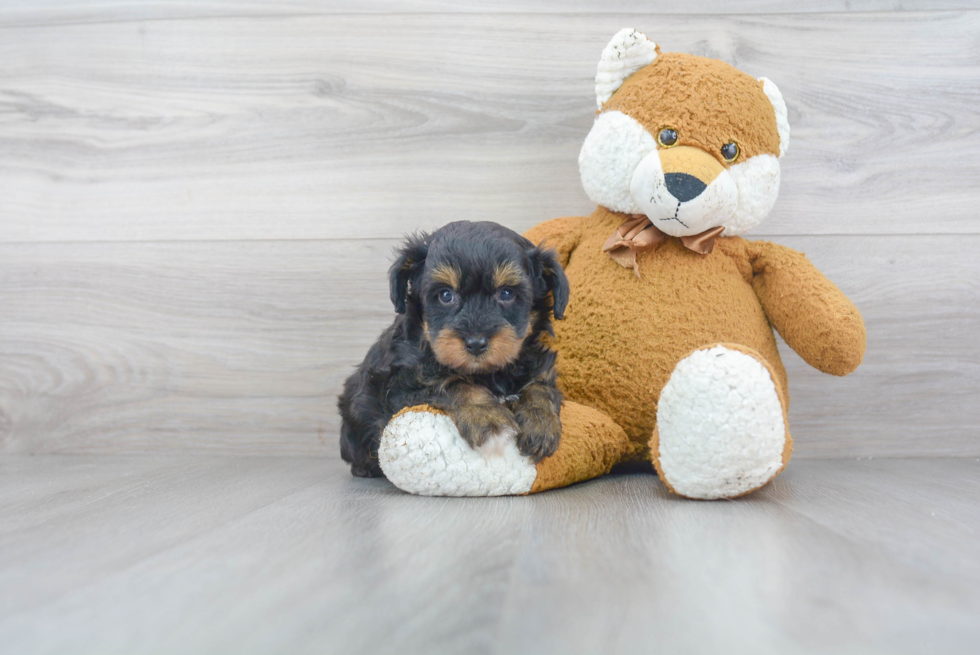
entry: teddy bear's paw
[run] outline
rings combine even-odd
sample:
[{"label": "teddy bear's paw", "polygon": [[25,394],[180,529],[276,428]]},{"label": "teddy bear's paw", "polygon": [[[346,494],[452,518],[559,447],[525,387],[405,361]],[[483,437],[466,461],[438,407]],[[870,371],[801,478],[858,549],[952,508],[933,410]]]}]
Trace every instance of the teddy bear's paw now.
[{"label": "teddy bear's paw", "polygon": [[664,481],[677,493],[691,498],[706,499],[730,498],[747,493],[764,485],[782,469],[786,435],[783,407],[767,366],[749,354],[720,345],[693,353],[678,363],[661,393],[657,414],[657,447],[658,469]]},{"label": "teddy bear's paw", "polygon": [[426,408],[412,408],[395,416],[385,428],[379,447],[378,456],[380,465],[385,475],[395,486],[409,493],[432,496],[494,496],[523,494],[529,492],[536,478],[536,468],[533,460],[521,455],[516,445],[515,434],[490,435],[479,449],[472,449],[461,436],[451,418],[446,414]]}]

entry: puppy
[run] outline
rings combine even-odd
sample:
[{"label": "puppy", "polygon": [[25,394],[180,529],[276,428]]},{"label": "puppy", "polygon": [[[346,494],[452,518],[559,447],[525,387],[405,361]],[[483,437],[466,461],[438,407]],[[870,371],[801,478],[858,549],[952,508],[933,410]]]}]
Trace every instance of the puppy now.
[{"label": "puppy", "polygon": [[354,477],[384,476],[376,459],[381,435],[392,416],[403,408],[424,403],[447,412],[454,420],[461,436],[471,447],[492,446],[487,440],[496,435],[516,434],[519,452],[538,461],[556,452],[561,432],[559,412],[563,396],[556,387],[555,354],[540,338],[551,331],[551,315],[561,320],[570,295],[567,279],[553,252],[539,248],[518,234],[493,222],[453,222],[433,233],[410,236],[399,251],[389,273],[391,298],[398,316],[369,351],[364,361],[346,382],[338,403],[342,419],[341,455],[350,465]]}]

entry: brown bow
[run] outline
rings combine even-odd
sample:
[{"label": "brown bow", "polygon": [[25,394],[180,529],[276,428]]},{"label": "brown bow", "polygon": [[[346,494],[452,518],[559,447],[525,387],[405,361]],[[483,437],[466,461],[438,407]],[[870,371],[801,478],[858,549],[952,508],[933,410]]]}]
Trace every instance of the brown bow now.
[{"label": "brown bow", "polygon": [[[617,263],[627,268],[632,268],[635,274],[640,277],[636,255],[650,250],[656,245],[670,236],[660,230],[645,216],[633,215],[615,230],[602,247],[602,251],[607,253]],[[680,237],[682,244],[687,248],[700,254],[708,254],[712,252],[715,240],[724,230],[724,226],[718,226],[698,234]]]}]

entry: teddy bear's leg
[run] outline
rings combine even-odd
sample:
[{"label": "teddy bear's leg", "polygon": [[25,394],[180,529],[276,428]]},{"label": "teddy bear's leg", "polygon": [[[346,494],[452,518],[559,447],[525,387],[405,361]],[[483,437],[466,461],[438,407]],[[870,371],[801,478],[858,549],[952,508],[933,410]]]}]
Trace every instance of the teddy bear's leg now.
[{"label": "teddy bear's leg", "polygon": [[553,455],[537,463],[537,475],[530,493],[561,487],[600,476],[609,472],[615,464],[636,449],[620,426],[607,415],[590,407],[566,400],[561,408],[562,435],[558,450]]},{"label": "teddy bear's leg", "polygon": [[791,455],[792,443],[787,424],[787,398],[768,362],[754,350],[735,344],[719,344],[694,351],[677,364],[661,393],[657,411],[657,424],[650,443],[651,456],[662,481],[674,492],[690,498],[705,499],[733,498],[760,488],[782,470]]},{"label": "teddy bear's leg", "polygon": [[623,430],[608,417],[596,410],[567,401],[561,409],[562,437],[557,453],[536,464],[519,453],[514,434],[495,435],[480,449],[473,449],[463,440],[450,417],[439,410],[423,405],[404,409],[393,417],[384,431],[378,451],[379,463],[387,478],[397,487],[410,493],[435,496],[490,496],[527,494],[563,486],[607,473],[631,446]]}]

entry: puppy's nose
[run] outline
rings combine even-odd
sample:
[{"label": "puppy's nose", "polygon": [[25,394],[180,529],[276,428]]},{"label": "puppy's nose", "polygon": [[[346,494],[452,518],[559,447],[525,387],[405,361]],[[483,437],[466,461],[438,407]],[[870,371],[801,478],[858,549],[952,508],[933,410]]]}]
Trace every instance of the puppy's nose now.
[{"label": "puppy's nose", "polygon": [[464,338],[464,344],[467,351],[472,355],[476,356],[481,354],[487,350],[488,346],[488,341],[486,337],[481,336],[477,337],[472,336]]}]

